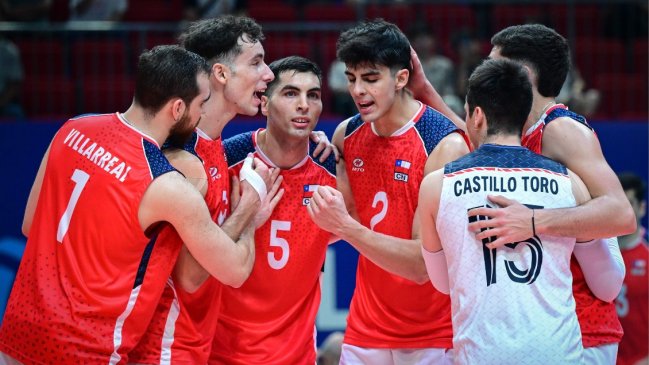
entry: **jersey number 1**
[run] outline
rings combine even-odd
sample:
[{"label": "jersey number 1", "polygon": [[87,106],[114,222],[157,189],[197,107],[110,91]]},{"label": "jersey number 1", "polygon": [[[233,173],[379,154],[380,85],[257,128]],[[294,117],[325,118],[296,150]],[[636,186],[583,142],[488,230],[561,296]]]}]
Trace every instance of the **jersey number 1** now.
[{"label": "jersey number 1", "polygon": [[71,180],[76,184],[73,190],[69,201],[65,211],[62,216],[59,223],[57,231],[57,241],[61,243],[68,230],[71,218],[81,193],[89,179],[89,174],[76,168],[71,178]]}]

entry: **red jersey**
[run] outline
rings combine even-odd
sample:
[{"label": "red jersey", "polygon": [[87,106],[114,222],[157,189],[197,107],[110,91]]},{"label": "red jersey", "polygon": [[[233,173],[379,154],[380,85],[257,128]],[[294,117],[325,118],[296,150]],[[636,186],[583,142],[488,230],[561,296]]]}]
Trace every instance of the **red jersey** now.
[{"label": "red jersey", "polygon": [[[615,310],[615,304],[602,301],[595,297],[587,285],[582,271],[574,255],[571,260],[571,269],[573,276],[573,293],[576,303],[576,310],[582,333],[583,347],[592,347],[619,342],[622,337],[623,331]],[[522,145],[538,154],[542,154],[542,148],[543,130],[546,124],[560,117],[568,117],[586,126],[592,130],[584,117],[570,111],[562,104],[557,104],[546,111],[541,117],[539,121],[526,132],[522,138]]]},{"label": "red jersey", "polygon": [[[458,130],[455,125],[440,113],[423,104],[415,116],[391,136],[381,137],[376,134],[371,123],[364,123],[358,115],[348,121],[344,143],[344,153],[347,173],[361,224],[375,231],[396,237],[407,239],[412,238],[412,226],[418,199],[419,187],[424,175],[424,167],[429,155],[442,138]],[[344,342],[355,346],[373,348],[452,348],[450,297],[437,291],[430,282],[421,285],[387,272],[361,254],[358,265],[355,290],[352,298]]]},{"label": "red jersey", "polygon": [[[289,170],[282,170],[284,195],[266,223],[255,231],[255,262],[251,275],[239,289],[226,287],[223,294],[221,312],[212,348],[210,364],[314,364],[316,359],[314,336],[315,320],[321,297],[319,279],[331,234],[319,228],[308,215],[307,206],[310,198],[319,185],[335,186],[335,161],[333,155],[322,163],[310,157],[316,144],[310,143],[309,156]],[[237,177],[247,153],[251,153],[272,167],[272,163],[256,145],[258,131],[239,135],[224,141],[231,173]]]},{"label": "red jersey", "polygon": [[[173,280],[170,279],[147,332],[130,356],[130,361],[134,363],[147,364],[205,364],[208,358],[212,338],[219,312],[222,284],[211,276],[195,293],[188,293],[178,286],[174,286]],[[230,182],[221,138],[213,140],[198,128],[183,148],[201,159],[207,176],[207,188],[205,200],[213,220],[221,225],[229,213],[229,200]],[[167,237],[182,244],[178,234]]]},{"label": "red jersey", "polygon": [[161,293],[173,259],[167,255],[165,265],[156,265],[156,273],[148,262],[151,256],[163,257],[162,252],[177,250],[157,241],[157,234],[147,236],[140,227],[138,214],[141,198],[151,182],[160,175],[174,170],[160,150],[155,140],[133,128],[118,114],[77,117],[66,122],[52,140],[42,185],[26,247],[0,331],[0,350],[24,363],[77,364],[124,364],[127,360],[125,356],[133,347],[144,332]]},{"label": "red jersey", "polygon": [[635,364],[640,360],[649,356],[649,340],[648,329],[649,317],[648,313],[649,307],[649,282],[647,268],[647,264],[649,260],[649,251],[644,231],[637,243],[630,248],[621,250],[626,268],[626,273],[622,289],[616,300],[616,309],[625,334],[619,346],[617,363],[622,365]]}]

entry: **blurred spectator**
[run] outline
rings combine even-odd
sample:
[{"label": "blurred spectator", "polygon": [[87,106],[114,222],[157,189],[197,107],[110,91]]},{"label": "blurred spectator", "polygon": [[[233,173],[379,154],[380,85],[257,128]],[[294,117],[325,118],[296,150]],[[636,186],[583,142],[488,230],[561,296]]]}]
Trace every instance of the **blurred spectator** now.
[{"label": "blurred spectator", "polygon": [[211,18],[226,14],[234,14],[242,12],[246,7],[246,1],[238,0],[184,0],[184,20],[189,21],[193,21],[201,19]]},{"label": "blurred spectator", "polygon": [[647,1],[621,1],[619,2],[612,2],[604,7],[605,15],[604,25],[603,29],[606,36],[613,37],[624,40],[629,39],[646,38],[648,34],[649,14],[649,5]]},{"label": "blurred spectator", "polygon": [[434,34],[428,27],[423,24],[418,24],[411,29],[409,37],[412,46],[417,53],[423,68],[426,77],[438,92],[449,107],[458,115],[463,115],[464,102],[457,95],[455,90],[456,82],[454,65],[451,60],[438,52],[438,47],[437,40]]},{"label": "blurred spectator", "polygon": [[468,79],[474,70],[483,60],[485,55],[483,53],[481,43],[480,41],[472,36],[464,35],[458,40],[457,49],[459,57],[459,64],[457,70],[457,93],[463,101],[466,94],[466,90]]},{"label": "blurred spectator", "polygon": [[128,7],[128,0],[69,0],[70,14],[70,20],[75,21],[117,21],[121,20]]},{"label": "blurred spectator", "polygon": [[11,21],[28,21],[32,22],[37,21],[48,21],[50,8],[52,4],[52,0],[0,0],[0,20]]},{"label": "blurred spectator", "polygon": [[342,341],[344,336],[342,332],[332,332],[324,341],[321,346],[318,350],[317,365],[338,365],[340,360],[341,354]]},{"label": "blurred spectator", "polygon": [[596,111],[602,96],[598,90],[585,88],[585,83],[578,70],[573,66],[569,72],[560,92],[556,99],[559,102],[567,105],[569,109],[588,118],[592,116]]},{"label": "blurred spectator", "polygon": [[641,221],[646,212],[646,186],[640,177],[631,173],[618,175],[623,188],[636,215],[637,221],[637,228],[635,232],[629,235],[619,237],[618,240],[626,268],[626,274],[622,289],[616,300],[616,309],[624,330],[624,336],[619,345],[617,365],[636,364],[647,364],[647,358],[649,354],[649,337],[647,324],[649,320],[649,283],[647,269],[647,261],[649,261],[649,253],[645,228],[641,226]]},{"label": "blurred spectator", "polygon": [[348,82],[346,74],[345,76],[346,65],[338,59],[335,59],[330,66],[328,74],[328,85],[332,93],[332,111],[338,115],[346,117],[354,115],[358,112],[355,104],[348,90]]},{"label": "blurred spectator", "polygon": [[0,65],[3,65],[0,68],[0,117],[7,118],[15,118],[20,119],[24,118],[24,113],[19,100],[20,93],[24,77],[23,67],[22,67],[20,54],[18,49],[12,42],[0,35]]}]

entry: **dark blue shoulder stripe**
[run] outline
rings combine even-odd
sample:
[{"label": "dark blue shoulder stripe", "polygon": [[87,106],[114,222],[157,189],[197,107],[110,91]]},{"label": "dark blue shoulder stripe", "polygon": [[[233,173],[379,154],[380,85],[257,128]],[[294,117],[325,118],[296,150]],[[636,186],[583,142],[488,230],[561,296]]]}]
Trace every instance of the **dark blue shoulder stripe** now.
[{"label": "dark blue shoulder stripe", "polygon": [[479,167],[518,168],[535,168],[542,169],[566,175],[567,171],[566,167],[558,162],[541,155],[535,153],[526,148],[518,146],[501,146],[485,144],[473,152],[445,165],[444,170],[445,174],[456,172],[470,168]]},{"label": "dark blue shoulder stripe", "polygon": [[[315,163],[323,167],[331,174],[335,176],[336,174],[336,164],[335,157],[334,153],[331,153],[324,162],[320,162],[319,156],[312,158]],[[313,156],[313,152],[318,144],[309,139],[309,156]]]},{"label": "dark blue shoulder stripe", "polygon": [[223,141],[224,150],[225,150],[228,166],[230,167],[244,160],[249,153],[254,153],[255,149],[252,140],[252,135],[254,132],[250,131],[252,132],[248,132],[236,135]]},{"label": "dark blue shoulder stripe", "polygon": [[357,129],[364,123],[360,116],[360,114],[358,114],[351,118],[350,118],[347,124],[345,133],[345,137],[349,136],[351,134]]},{"label": "dark blue shoulder stripe", "polygon": [[189,139],[185,144],[183,147],[184,150],[199,158],[202,162],[202,158],[199,155],[196,150],[196,147],[198,139],[198,134],[195,130]]},{"label": "dark blue shoulder stripe", "polygon": [[584,125],[590,129],[593,130],[593,129],[588,123],[585,117],[579,114],[573,112],[567,109],[561,108],[556,108],[550,112],[547,116],[545,120],[546,124],[558,118],[563,117],[567,117],[576,121]]},{"label": "dark blue shoulder stripe", "polygon": [[150,168],[151,173],[154,178],[171,171],[177,171],[169,162],[157,145],[145,139],[142,139],[143,143],[144,152]]},{"label": "dark blue shoulder stripe", "polygon": [[441,140],[449,134],[459,129],[455,125],[455,124],[442,114],[439,112],[427,106],[426,109],[417,123],[415,123],[415,127],[420,135],[424,143],[426,150],[428,156]]}]

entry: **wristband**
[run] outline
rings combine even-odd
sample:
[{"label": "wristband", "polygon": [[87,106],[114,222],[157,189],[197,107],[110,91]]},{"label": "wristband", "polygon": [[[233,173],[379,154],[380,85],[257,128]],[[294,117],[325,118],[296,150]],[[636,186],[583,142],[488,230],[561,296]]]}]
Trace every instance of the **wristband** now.
[{"label": "wristband", "polygon": [[264,201],[267,195],[266,186],[263,180],[256,171],[252,169],[253,156],[249,156],[244,159],[243,165],[239,174],[240,178],[240,181],[247,181],[254,189],[257,193],[260,199],[260,203]]}]

